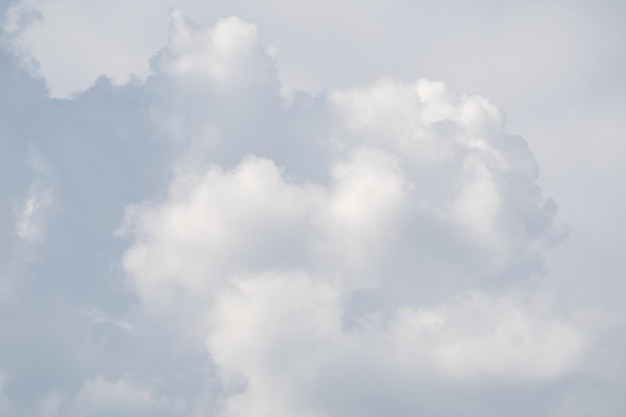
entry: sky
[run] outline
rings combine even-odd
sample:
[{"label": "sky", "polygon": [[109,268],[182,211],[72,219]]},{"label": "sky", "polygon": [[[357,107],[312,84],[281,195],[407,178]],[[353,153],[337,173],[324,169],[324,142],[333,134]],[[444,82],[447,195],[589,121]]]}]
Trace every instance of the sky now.
[{"label": "sky", "polygon": [[620,1],[460,1],[257,0],[222,2],[191,0],[0,0],[0,416],[366,417],[383,416],[624,416],[626,373],[625,241],[626,117],[626,9]]}]

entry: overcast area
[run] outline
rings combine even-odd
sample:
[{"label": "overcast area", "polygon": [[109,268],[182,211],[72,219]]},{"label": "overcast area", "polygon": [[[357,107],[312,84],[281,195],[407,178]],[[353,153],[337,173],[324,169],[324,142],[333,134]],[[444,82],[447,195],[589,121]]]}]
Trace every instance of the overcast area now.
[{"label": "overcast area", "polygon": [[164,416],[204,417],[623,416],[626,412],[626,287],[625,283],[626,141],[626,7],[617,1],[440,2],[335,0],[206,2],[197,0],[0,0],[0,417]]}]

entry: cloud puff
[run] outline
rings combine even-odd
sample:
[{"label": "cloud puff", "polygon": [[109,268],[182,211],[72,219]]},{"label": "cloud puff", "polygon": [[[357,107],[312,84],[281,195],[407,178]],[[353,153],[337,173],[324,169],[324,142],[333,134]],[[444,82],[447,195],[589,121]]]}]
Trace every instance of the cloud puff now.
[{"label": "cloud puff", "polygon": [[[254,26],[237,18],[221,19],[213,29],[194,28],[175,11],[170,46],[157,58],[176,103],[158,102],[162,133],[178,143],[192,144],[178,162],[166,196],[129,206],[121,233],[133,239],[122,264],[143,306],[161,317],[175,317],[183,331],[203,341],[217,368],[224,392],[219,411],[226,416],[357,415],[360,406],[339,403],[328,388],[343,380],[351,397],[362,399],[372,395],[381,403],[400,401],[403,416],[413,409],[443,406],[441,402],[414,398],[399,388],[395,394],[376,393],[361,379],[365,375],[395,384],[432,379],[458,393],[468,381],[502,380],[514,386],[529,380],[547,384],[574,371],[587,343],[584,331],[568,317],[559,317],[534,303],[534,281],[542,274],[542,251],[559,239],[561,232],[554,224],[555,204],[543,198],[536,182],[538,170],[524,139],[505,133],[503,114],[485,99],[451,92],[442,83],[422,80],[412,84],[387,78],[370,85],[309,98],[303,111],[297,94],[290,100],[279,95],[275,70],[268,70],[273,58],[262,49]],[[315,129],[315,171],[302,170],[293,162],[307,159],[311,138],[296,133],[321,120],[326,126]]]},{"label": "cloud puff", "polygon": [[[6,370],[6,402],[14,415],[92,415],[354,416],[434,414],[445,415],[549,415],[568,407],[562,396],[589,354],[592,336],[580,315],[552,303],[541,291],[544,252],[564,237],[555,219],[556,205],[537,185],[538,168],[524,138],[506,133],[504,115],[484,98],[452,92],[442,83],[423,79],[413,83],[385,77],[374,83],[312,96],[304,91],[283,96],[273,53],[264,46],[254,25],[236,17],[221,18],[213,27],[199,27],[175,9],[167,45],[152,59],[151,76],[116,87],[105,78],[71,100],[45,99],[43,86],[29,78],[14,95],[26,103],[13,102],[0,133],[9,140],[0,144],[11,178],[0,226],[41,245],[34,263],[6,262],[16,290],[1,307],[0,322],[19,337],[0,339],[0,366]],[[37,150],[36,177],[28,169],[30,148]],[[13,259],[15,242],[2,242]],[[11,91],[13,74],[0,78]],[[24,323],[26,335],[9,324]]]}]

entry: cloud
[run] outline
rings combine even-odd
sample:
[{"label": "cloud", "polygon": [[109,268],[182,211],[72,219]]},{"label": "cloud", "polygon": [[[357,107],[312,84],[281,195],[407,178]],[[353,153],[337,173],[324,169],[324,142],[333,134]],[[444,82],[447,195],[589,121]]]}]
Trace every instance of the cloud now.
[{"label": "cloud", "polygon": [[50,205],[51,201],[50,191],[46,189],[41,189],[42,186],[36,182],[31,185],[27,198],[19,214],[19,220],[16,229],[16,233],[21,240],[28,242],[37,242],[44,239],[44,235],[43,226],[37,218],[40,212]]},{"label": "cloud", "polygon": [[123,379],[109,380],[99,375],[89,380],[84,384],[72,398],[54,391],[49,393],[40,402],[40,413],[43,417],[66,416],[105,416],[109,415],[130,416],[146,416],[178,414],[182,412],[180,405],[170,401],[166,398],[159,398],[153,391],[149,384]]},{"label": "cloud", "polygon": [[[302,91],[283,96],[274,53],[262,43],[257,26],[238,17],[225,17],[209,28],[194,23],[174,9],[167,45],[151,59],[151,75],[119,85],[105,78],[70,100],[46,99],[44,86],[28,77],[5,53],[3,65],[28,80],[18,87],[1,78],[27,105],[6,101],[16,115],[0,126],[8,169],[12,174],[0,225],[39,245],[35,262],[15,261],[16,243],[6,241],[6,265],[16,287],[1,309],[0,322],[8,330],[0,346],[12,415],[88,415],[355,416],[432,414],[437,415],[557,415],[572,407],[578,379],[597,358],[595,326],[579,310],[544,293],[544,256],[566,236],[556,218],[557,206],[538,186],[538,166],[524,138],[507,133],[503,112],[480,96],[455,93],[443,83],[425,79],[409,82],[391,78],[313,95]],[[38,150],[34,173],[28,165],[29,148]]]},{"label": "cloud", "polygon": [[35,152],[31,150],[31,156],[26,164],[34,171],[34,178],[29,184],[26,196],[23,202],[17,209],[17,223],[15,229],[15,233],[23,242],[26,246],[30,246],[42,243],[45,238],[47,218],[53,205],[54,197],[54,190],[51,175],[44,162],[38,159]]},{"label": "cloud", "polygon": [[[541,275],[542,252],[561,235],[554,223],[555,205],[540,195],[537,166],[523,139],[506,133],[502,113],[483,98],[450,92],[442,83],[426,80],[410,83],[389,79],[311,99],[303,118],[324,114],[327,125],[320,137],[316,176],[292,167],[281,148],[266,145],[282,140],[279,128],[311,122],[290,119],[297,104],[279,96],[275,72],[267,70],[271,57],[260,47],[254,27],[236,17],[219,21],[213,29],[195,29],[175,12],[170,46],[160,55],[162,68],[177,85],[177,97],[178,130],[164,124],[167,134],[180,144],[206,139],[201,155],[192,161],[184,156],[178,162],[166,196],[129,206],[121,233],[133,239],[122,264],[143,306],[161,317],[177,317],[180,329],[205,342],[225,391],[219,415],[356,415],[358,407],[346,410],[334,403],[325,386],[340,375],[357,399],[373,395],[370,386],[362,385],[359,374],[370,374],[393,383],[428,377],[452,385],[452,393],[470,381],[504,380],[513,386],[529,381],[548,384],[575,371],[586,345],[584,330],[569,316],[557,316],[534,305],[534,279]],[[442,407],[438,400],[413,405],[414,399],[395,393],[404,407],[397,415],[408,415],[413,407]],[[271,136],[248,127],[263,124],[268,113]],[[292,159],[306,158],[305,147],[294,146]],[[236,113],[236,125],[223,109]],[[391,401],[382,394],[375,395],[381,403]],[[296,135],[287,139],[296,143],[302,139]]]}]

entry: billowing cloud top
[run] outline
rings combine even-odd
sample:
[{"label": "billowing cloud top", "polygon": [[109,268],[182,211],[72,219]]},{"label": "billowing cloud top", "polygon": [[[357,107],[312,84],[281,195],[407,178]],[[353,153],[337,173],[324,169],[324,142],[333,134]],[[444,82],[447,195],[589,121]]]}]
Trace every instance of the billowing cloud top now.
[{"label": "billowing cloud top", "polygon": [[4,252],[2,273],[3,326],[26,326],[1,348],[0,406],[7,415],[76,416],[107,415],[268,417],[273,416],[566,415],[571,400],[563,388],[585,367],[592,337],[575,309],[556,308],[542,291],[544,253],[566,235],[555,219],[556,203],[543,197],[537,184],[538,168],[524,138],[506,133],[503,113],[483,98],[451,92],[443,83],[422,79],[412,83],[386,78],[369,85],[311,95],[302,91],[283,96],[272,50],[263,46],[255,25],[233,16],[219,20],[213,27],[198,27],[175,9],[168,44],[152,60],[153,76],[116,87],[105,78],[71,100],[45,99],[43,85],[23,74],[4,53],[0,81],[16,99],[4,98],[2,163],[6,170],[2,223]]}]

